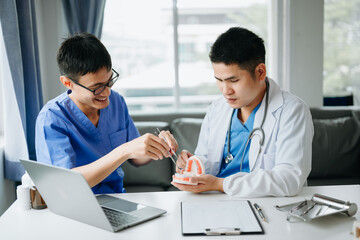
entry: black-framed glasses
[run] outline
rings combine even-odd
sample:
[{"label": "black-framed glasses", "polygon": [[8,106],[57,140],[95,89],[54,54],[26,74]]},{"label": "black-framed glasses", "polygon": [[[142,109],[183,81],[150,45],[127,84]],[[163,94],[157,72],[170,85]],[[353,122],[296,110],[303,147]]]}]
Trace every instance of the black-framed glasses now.
[{"label": "black-framed glasses", "polygon": [[[106,87],[107,87],[111,88],[118,79],[119,75],[114,69],[112,69],[113,73],[113,74],[110,80],[104,84],[94,89],[91,89],[85,86],[70,78],[69,78],[73,83],[86,89],[91,92],[95,95],[98,95],[104,91]],[[115,77],[114,75],[115,73]]]}]

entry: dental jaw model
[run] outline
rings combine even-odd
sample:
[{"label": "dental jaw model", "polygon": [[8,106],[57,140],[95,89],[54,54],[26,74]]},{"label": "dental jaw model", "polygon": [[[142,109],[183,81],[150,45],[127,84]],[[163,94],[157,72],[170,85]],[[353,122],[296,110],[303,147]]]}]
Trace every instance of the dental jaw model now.
[{"label": "dental jaw model", "polygon": [[203,163],[200,158],[197,157],[197,156],[193,156],[188,159],[184,172],[181,174],[176,172],[173,178],[173,182],[184,184],[192,185],[196,185],[198,184],[190,183],[190,179],[191,177],[203,175],[205,172],[205,168]]}]

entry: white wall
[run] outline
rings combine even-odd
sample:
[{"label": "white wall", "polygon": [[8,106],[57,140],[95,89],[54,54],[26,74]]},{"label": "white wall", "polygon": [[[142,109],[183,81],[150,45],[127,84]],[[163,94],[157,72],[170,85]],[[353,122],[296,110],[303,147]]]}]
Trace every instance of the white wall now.
[{"label": "white wall", "polygon": [[[3,98],[0,98],[0,115],[1,113],[0,118],[0,136],[3,136],[4,134],[4,118],[2,117],[4,112],[4,105],[3,107],[4,102]],[[2,79],[0,79],[0,93],[2,93]],[[2,54],[1,50],[0,49],[0,54]],[[0,70],[1,72],[1,68]]]},{"label": "white wall", "polygon": [[288,58],[289,62],[288,68],[289,88],[290,91],[304,100],[311,107],[319,107],[323,105],[323,31],[324,9],[324,0],[289,0],[288,11],[290,16],[288,28],[289,38],[288,46],[289,48],[289,54]]},{"label": "white wall", "polygon": [[[12,204],[15,199],[15,182],[4,179],[4,148],[5,144],[4,139],[4,131],[3,126],[4,128],[5,115],[4,108],[5,98],[2,90],[3,84],[2,85],[3,79],[1,79],[5,70],[4,67],[4,56],[6,56],[5,49],[3,42],[2,35],[0,37],[0,55],[3,59],[0,59],[0,112],[0,217],[6,209]],[[0,27],[0,31],[2,31],[1,26]]]},{"label": "white wall", "polygon": [[275,79],[282,88],[293,93],[305,101],[311,107],[320,107],[323,103],[323,95],[322,91],[323,77],[323,18],[324,5],[323,0],[272,0],[269,9],[269,43],[271,47],[268,52],[270,63],[269,76]]},{"label": "white wall", "polygon": [[[0,135],[0,216],[4,213],[7,208],[14,202],[16,198],[15,189],[15,182],[7,180],[4,177],[4,134],[3,130],[4,122],[4,118],[0,116],[0,130],[1,128]],[[3,106],[4,98],[0,96],[0,108],[0,112],[1,116],[4,116],[4,110]],[[0,79],[0,93],[2,93],[2,79]],[[2,53],[3,47],[2,45],[0,48],[1,48],[0,52]],[[0,69],[1,72],[3,70],[1,69]]]},{"label": "white wall", "polygon": [[14,202],[16,198],[15,189],[15,182],[4,179],[4,152],[3,141],[4,140],[0,139],[0,197],[0,216],[4,213],[7,208]]}]

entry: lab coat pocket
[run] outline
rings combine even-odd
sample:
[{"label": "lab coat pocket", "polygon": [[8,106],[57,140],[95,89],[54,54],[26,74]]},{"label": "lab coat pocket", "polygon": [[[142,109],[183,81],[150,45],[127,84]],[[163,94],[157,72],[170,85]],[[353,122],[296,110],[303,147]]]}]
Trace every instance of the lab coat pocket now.
[{"label": "lab coat pocket", "polygon": [[117,132],[115,132],[109,135],[110,140],[112,148],[115,148],[119,146],[127,141],[127,129],[124,129]]},{"label": "lab coat pocket", "polygon": [[220,169],[220,164],[221,164],[220,162],[216,162],[206,161],[204,165],[205,165],[205,168],[206,174],[217,175],[219,173]]},{"label": "lab coat pocket", "polygon": [[268,169],[266,170],[272,169],[275,165],[275,163],[276,153],[268,153],[263,155],[263,163],[264,169]]}]

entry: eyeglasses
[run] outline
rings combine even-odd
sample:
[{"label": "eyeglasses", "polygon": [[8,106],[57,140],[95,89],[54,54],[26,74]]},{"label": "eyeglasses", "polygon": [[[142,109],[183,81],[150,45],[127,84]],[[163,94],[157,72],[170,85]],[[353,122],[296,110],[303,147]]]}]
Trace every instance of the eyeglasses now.
[{"label": "eyeglasses", "polygon": [[[85,86],[70,78],[69,78],[73,83],[86,89],[89,91],[91,91],[94,95],[98,95],[104,91],[106,87],[107,87],[111,88],[118,79],[119,75],[114,69],[112,69],[113,73],[112,78],[106,83],[94,89],[89,89],[91,88],[85,87]],[[114,73],[116,75],[113,77]]]}]

